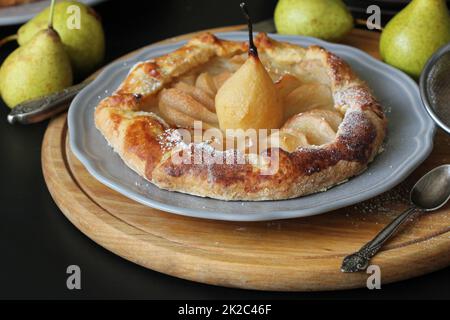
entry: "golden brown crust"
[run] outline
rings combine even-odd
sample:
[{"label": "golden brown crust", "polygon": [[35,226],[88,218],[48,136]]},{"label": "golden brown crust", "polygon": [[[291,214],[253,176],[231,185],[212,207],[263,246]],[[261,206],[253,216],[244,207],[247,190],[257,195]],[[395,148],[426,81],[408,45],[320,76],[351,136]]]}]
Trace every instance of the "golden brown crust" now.
[{"label": "golden brown crust", "polygon": [[[275,64],[317,69],[313,76],[330,87],[334,98],[335,108],[346,114],[333,142],[319,147],[303,147],[291,153],[279,149],[279,169],[274,175],[261,175],[261,169],[247,160],[244,164],[237,163],[235,156],[233,162],[229,164],[230,154],[226,152],[213,151],[204,144],[186,145],[181,149],[191,151],[190,161],[183,163],[175,163],[171,157],[183,144],[176,131],[154,114],[145,111],[147,103],[167,84],[177,77],[217,56],[226,57],[245,52],[248,46],[244,43],[220,40],[210,34],[204,34],[193,39],[186,45],[170,54],[136,65],[114,95],[103,100],[95,111],[95,124],[113,148],[132,169],[160,188],[196,195],[226,200],[273,200],[293,198],[325,190],[362,172],[378,153],[385,136],[386,120],[382,109],[365,84],[355,76],[351,69],[342,59],[318,46],[304,48],[286,43],[281,43],[269,38],[264,34],[260,34],[254,39],[260,51]],[[195,162],[195,150],[224,159],[222,164],[205,161]]]}]

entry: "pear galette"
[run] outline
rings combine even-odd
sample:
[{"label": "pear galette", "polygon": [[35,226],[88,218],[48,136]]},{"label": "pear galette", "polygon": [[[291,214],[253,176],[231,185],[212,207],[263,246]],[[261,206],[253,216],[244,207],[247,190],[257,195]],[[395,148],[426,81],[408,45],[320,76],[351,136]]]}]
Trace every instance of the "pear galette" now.
[{"label": "pear galette", "polygon": [[[158,58],[136,64],[114,94],[100,102],[95,112],[95,124],[109,143],[128,166],[150,182],[163,189],[225,200],[275,200],[293,198],[325,190],[362,172],[379,152],[385,135],[386,121],[383,111],[365,83],[359,79],[342,59],[318,46],[304,47],[276,41],[261,33],[254,39],[259,52],[247,55],[248,43],[221,40],[210,34],[206,33],[194,38],[178,50]],[[215,137],[187,143],[180,130],[192,132],[196,121],[201,121],[203,130],[214,129],[222,133],[229,129],[267,129],[266,147],[251,153],[247,144],[244,148],[219,146]],[[277,162],[276,169],[269,174],[264,173],[269,165],[268,157]],[[189,154],[183,161],[174,161],[174,155]],[[277,151],[276,161],[271,157]],[[201,161],[195,157],[200,154]],[[275,136],[278,144],[273,143]]]}]

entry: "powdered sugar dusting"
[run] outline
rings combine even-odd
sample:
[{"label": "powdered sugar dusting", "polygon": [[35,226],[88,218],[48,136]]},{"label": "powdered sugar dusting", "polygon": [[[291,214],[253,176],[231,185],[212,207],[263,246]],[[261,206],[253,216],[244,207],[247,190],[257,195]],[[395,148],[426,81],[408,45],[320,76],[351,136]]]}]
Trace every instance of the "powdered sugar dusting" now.
[{"label": "powdered sugar dusting", "polygon": [[374,99],[370,92],[363,86],[359,85],[345,88],[340,90],[337,90],[334,94],[334,100],[337,105],[344,108],[355,108],[373,103]]},{"label": "powdered sugar dusting", "polygon": [[403,209],[409,205],[409,192],[410,188],[405,182],[395,188],[374,198],[369,200],[350,207],[351,211],[356,211],[364,214],[379,213],[383,213],[387,214]]},{"label": "powdered sugar dusting", "polygon": [[168,129],[162,134],[157,137],[159,143],[163,152],[166,152],[171,150],[182,143],[183,143],[183,141],[182,136],[178,130],[174,129]]},{"label": "powdered sugar dusting", "polygon": [[338,135],[344,136],[348,136],[355,135],[357,131],[355,129],[358,127],[362,126],[365,119],[364,113],[361,110],[357,109],[356,110],[352,110],[347,113],[345,118],[344,120],[341,124],[338,131]]},{"label": "powdered sugar dusting", "polygon": [[182,132],[178,129],[167,129],[164,133],[158,136],[158,141],[163,152],[185,153],[184,159],[187,161],[191,161],[194,156],[194,164],[210,165],[220,163],[233,165],[236,164],[245,164],[249,163],[248,159],[248,155],[233,149],[219,150],[213,146],[214,141],[189,142],[184,140]]}]

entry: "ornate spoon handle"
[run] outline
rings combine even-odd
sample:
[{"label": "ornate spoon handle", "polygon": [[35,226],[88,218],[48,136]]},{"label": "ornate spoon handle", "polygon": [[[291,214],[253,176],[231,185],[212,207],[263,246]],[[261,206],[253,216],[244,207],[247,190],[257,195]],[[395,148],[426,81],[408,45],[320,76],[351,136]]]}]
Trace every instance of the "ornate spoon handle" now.
[{"label": "ornate spoon handle", "polygon": [[402,213],[379,233],[377,235],[375,238],[363,246],[359,251],[344,258],[341,269],[342,272],[350,273],[351,272],[357,272],[366,270],[369,265],[370,259],[380,250],[382,246],[386,241],[392,237],[402,224],[419,209],[416,207],[411,207]]},{"label": "ornate spoon handle", "polygon": [[13,108],[7,118],[8,122],[12,124],[18,123],[25,124],[29,124],[39,122],[49,118],[61,112],[66,110],[68,106],[67,102],[74,98],[80,91],[90,83],[87,81],[73,86],[48,96],[25,102]]}]

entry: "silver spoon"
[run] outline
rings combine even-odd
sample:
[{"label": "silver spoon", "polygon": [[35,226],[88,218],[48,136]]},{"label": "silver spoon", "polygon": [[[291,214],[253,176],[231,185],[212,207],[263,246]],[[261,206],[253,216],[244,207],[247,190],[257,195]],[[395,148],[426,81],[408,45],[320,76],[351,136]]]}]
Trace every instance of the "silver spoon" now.
[{"label": "silver spoon", "polygon": [[11,124],[21,123],[19,124],[33,124],[47,119],[62,112],[67,110],[70,104],[69,102],[83,89],[91,82],[89,80],[70,87],[58,92],[45,97],[39,98],[24,102],[13,108],[9,115],[7,117],[8,122]]},{"label": "silver spoon", "polygon": [[341,271],[346,273],[353,272],[365,271],[369,265],[370,260],[381,248],[386,241],[391,238],[403,223],[408,220],[411,216],[417,212],[429,212],[437,210],[443,207],[450,199],[450,165],[443,165],[432,170],[420,179],[413,188],[410,194],[411,207],[400,215],[380,232],[374,239],[366,244],[357,252],[346,257],[343,261]]}]

